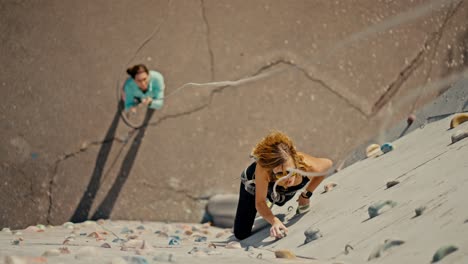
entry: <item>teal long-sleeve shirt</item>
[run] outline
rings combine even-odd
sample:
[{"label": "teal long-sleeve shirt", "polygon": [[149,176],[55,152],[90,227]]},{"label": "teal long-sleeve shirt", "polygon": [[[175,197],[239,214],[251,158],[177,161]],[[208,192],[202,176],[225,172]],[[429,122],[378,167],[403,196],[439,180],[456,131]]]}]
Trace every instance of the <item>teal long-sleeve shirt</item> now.
[{"label": "teal long-sleeve shirt", "polygon": [[160,100],[164,97],[164,91],[165,87],[164,80],[162,74],[156,71],[149,71],[149,76],[150,80],[149,82],[147,91],[143,92],[137,85],[132,77],[130,77],[126,80],[124,84],[125,100],[125,110],[128,111],[132,107],[136,106],[145,98],[150,97],[153,99],[149,107],[154,109],[158,109],[162,108],[164,100]]}]

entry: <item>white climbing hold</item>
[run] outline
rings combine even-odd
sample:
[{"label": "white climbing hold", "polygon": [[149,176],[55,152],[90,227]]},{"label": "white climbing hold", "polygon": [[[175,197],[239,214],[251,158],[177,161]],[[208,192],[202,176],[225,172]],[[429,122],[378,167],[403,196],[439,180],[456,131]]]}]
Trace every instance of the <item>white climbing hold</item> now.
[{"label": "white climbing hold", "polygon": [[242,248],[241,244],[239,242],[235,241],[232,241],[228,243],[225,248],[230,249],[238,249]]},{"label": "white climbing hold", "polygon": [[81,248],[80,248],[75,255],[75,258],[79,260],[84,259],[95,257],[99,255],[99,253],[96,249],[95,247],[86,246]]},{"label": "white climbing hold", "polygon": [[306,244],[321,237],[323,237],[322,236],[319,229],[317,228],[310,227],[304,231],[304,234],[306,238],[304,242],[304,244]]},{"label": "white climbing hold", "polygon": [[41,255],[47,257],[60,256],[61,253],[59,249],[50,249],[48,250],[47,250]]},{"label": "white climbing hold", "polygon": [[376,144],[373,144],[369,145],[366,149],[366,155],[368,158],[373,157],[380,153],[380,145]]}]

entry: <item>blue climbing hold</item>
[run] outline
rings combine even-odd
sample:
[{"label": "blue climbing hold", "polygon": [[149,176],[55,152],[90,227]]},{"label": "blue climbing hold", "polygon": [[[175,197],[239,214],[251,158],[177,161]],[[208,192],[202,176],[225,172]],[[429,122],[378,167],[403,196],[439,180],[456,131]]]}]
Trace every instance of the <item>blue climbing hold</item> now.
[{"label": "blue climbing hold", "polygon": [[167,244],[172,245],[179,245],[181,244],[180,239],[180,237],[176,236],[170,236],[169,239],[169,243]]},{"label": "blue climbing hold", "polygon": [[194,241],[197,242],[206,242],[207,241],[207,237],[203,236],[198,236],[200,237],[196,237]]},{"label": "blue climbing hold", "polygon": [[392,144],[390,143],[385,143],[381,146],[381,150],[383,153],[387,153],[393,150],[394,148]]}]

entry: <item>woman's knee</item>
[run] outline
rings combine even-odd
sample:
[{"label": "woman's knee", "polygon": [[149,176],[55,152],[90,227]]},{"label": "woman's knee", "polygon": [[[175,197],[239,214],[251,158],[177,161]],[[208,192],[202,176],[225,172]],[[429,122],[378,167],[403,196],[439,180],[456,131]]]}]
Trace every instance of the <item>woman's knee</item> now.
[{"label": "woman's knee", "polygon": [[234,231],[234,235],[237,239],[242,240],[250,236],[251,235],[251,231],[247,230],[240,230],[237,228],[235,228]]}]

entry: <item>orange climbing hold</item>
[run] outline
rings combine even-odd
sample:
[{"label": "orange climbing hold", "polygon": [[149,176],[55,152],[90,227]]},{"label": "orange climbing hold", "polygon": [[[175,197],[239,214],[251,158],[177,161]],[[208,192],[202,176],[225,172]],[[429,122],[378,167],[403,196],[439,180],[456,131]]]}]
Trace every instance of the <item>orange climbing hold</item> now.
[{"label": "orange climbing hold", "polygon": [[460,113],[462,114],[458,114],[453,117],[450,124],[450,128],[452,129],[465,122],[468,121],[468,113]]}]

